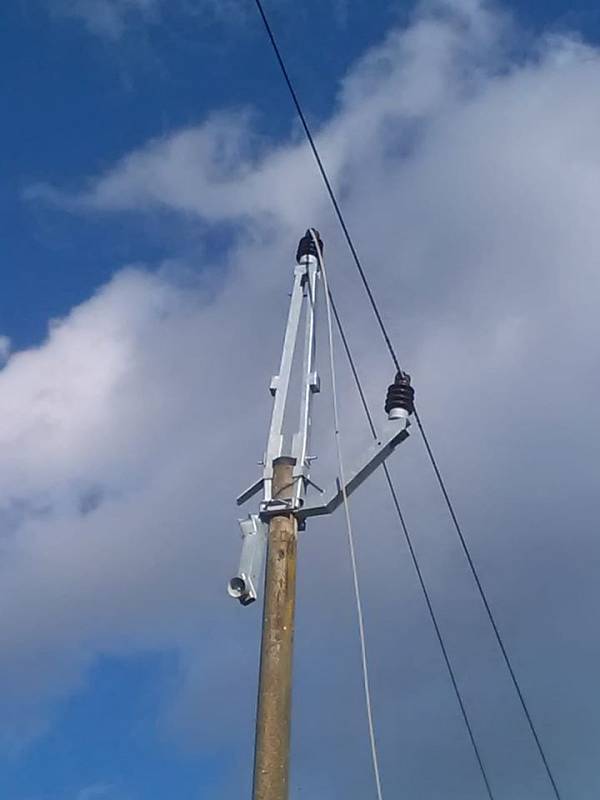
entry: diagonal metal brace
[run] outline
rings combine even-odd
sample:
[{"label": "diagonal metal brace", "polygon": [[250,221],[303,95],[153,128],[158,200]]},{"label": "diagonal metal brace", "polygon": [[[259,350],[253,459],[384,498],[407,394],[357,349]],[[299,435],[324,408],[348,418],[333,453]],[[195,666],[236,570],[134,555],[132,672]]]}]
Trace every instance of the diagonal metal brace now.
[{"label": "diagonal metal brace", "polygon": [[[409,437],[408,428],[410,424],[408,418],[401,418],[388,425],[383,433],[367,452],[364,463],[351,472],[346,482],[345,491],[347,496],[351,495],[388,457],[399,444]],[[334,484],[326,490],[323,497],[319,497],[319,504],[311,503],[311,498],[307,498],[307,502],[298,510],[297,515],[301,522],[310,517],[332,514],[340,506],[344,498],[342,487],[338,478]]]},{"label": "diagonal metal brace", "polygon": [[261,477],[236,498],[237,505],[242,505],[246,503],[249,499],[262,490],[264,483],[264,479],[265,478]]}]

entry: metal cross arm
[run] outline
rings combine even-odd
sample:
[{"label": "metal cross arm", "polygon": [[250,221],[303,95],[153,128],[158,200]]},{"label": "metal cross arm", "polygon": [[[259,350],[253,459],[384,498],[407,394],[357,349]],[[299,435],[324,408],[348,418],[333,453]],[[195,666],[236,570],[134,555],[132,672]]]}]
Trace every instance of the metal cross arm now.
[{"label": "metal cross arm", "polygon": [[[267,542],[267,527],[269,519],[287,509],[297,516],[299,529],[304,529],[306,518],[331,514],[343,503],[344,492],[338,478],[330,488],[316,497],[308,497],[306,503],[296,508],[293,500],[283,501],[271,500],[260,503],[260,514],[251,514],[247,518],[239,520],[242,538],[242,551],[238,573],[231,580],[229,586],[229,594],[237,599],[244,605],[249,605],[257,599]],[[346,480],[345,491],[346,496],[350,496],[391,454],[397,446],[409,437],[408,429],[410,422],[408,418],[400,418],[388,421],[381,437],[369,448],[362,462],[352,470]],[[261,489],[263,482],[262,478],[236,499],[239,505],[243,504]]]},{"label": "metal cross arm", "polygon": [[362,462],[354,468],[346,478],[345,493],[339,479],[320,496],[313,498],[308,498],[305,504],[298,510],[297,515],[301,523],[308,517],[327,515],[333,513],[343,501],[345,495],[349,497],[391,454],[397,446],[408,438],[409,419],[407,417],[389,421],[385,427],[383,433],[367,452]]}]

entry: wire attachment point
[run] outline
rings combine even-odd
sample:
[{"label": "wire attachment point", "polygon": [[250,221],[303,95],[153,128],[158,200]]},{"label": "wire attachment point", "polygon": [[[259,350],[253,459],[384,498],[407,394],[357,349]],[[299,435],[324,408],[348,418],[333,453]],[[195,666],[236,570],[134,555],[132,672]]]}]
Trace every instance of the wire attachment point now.
[{"label": "wire attachment point", "polygon": [[388,387],[385,405],[385,411],[390,419],[395,419],[411,415],[414,411],[414,400],[415,392],[410,382],[410,376],[406,372],[399,371],[396,375],[394,383]]},{"label": "wire attachment point", "polygon": [[296,256],[297,263],[301,263],[302,259],[307,256],[311,256],[318,257],[323,255],[324,246],[319,233],[316,229],[308,229],[303,237],[300,239]]}]

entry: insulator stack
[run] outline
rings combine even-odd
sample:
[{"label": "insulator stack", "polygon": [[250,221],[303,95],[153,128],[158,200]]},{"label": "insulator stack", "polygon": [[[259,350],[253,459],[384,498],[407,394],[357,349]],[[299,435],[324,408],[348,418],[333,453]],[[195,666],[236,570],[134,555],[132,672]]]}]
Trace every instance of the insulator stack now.
[{"label": "insulator stack", "polygon": [[385,405],[385,409],[389,419],[395,419],[408,416],[414,412],[414,389],[411,385],[409,375],[400,371],[396,375],[394,383],[388,387]]},{"label": "insulator stack", "polygon": [[[301,263],[301,259],[306,256],[309,255],[316,257],[318,256],[316,247],[310,229],[306,231],[306,233],[300,240],[296,256],[297,263]],[[312,232],[317,240],[319,247],[320,253],[322,256],[324,247],[319,233],[316,229],[312,229]]]}]

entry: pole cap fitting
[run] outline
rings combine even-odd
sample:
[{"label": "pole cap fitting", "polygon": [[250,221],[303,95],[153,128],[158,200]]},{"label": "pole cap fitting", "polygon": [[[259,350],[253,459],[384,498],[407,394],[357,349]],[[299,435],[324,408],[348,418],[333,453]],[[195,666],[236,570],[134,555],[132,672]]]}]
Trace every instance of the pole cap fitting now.
[{"label": "pole cap fitting", "polygon": [[319,232],[315,228],[307,230],[305,235],[301,238],[298,247],[296,257],[297,263],[301,263],[302,258],[308,255],[316,257],[318,256],[316,247],[311,232],[315,237],[319,247],[320,255],[322,256],[324,248]]}]

